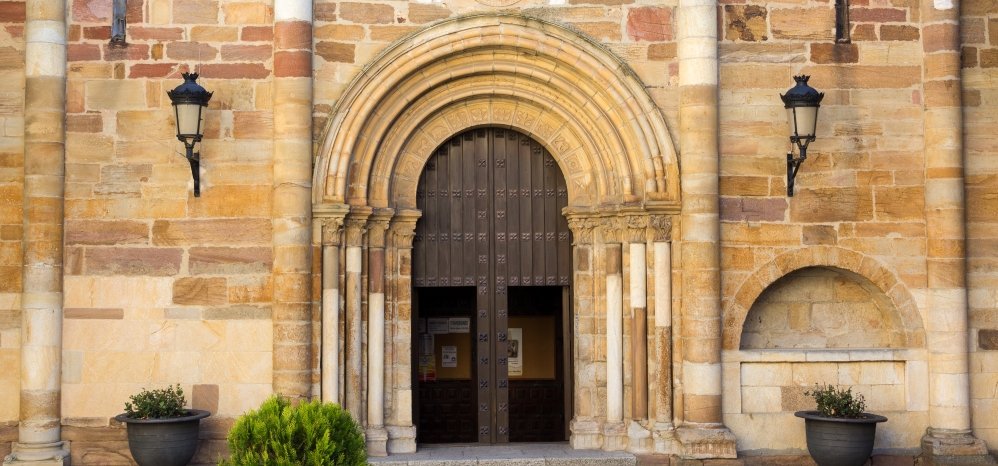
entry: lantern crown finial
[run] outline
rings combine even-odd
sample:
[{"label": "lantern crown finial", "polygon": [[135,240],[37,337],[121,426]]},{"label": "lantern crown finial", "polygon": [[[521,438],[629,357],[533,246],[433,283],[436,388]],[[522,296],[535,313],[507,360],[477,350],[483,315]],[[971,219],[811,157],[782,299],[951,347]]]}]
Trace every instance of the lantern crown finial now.
[{"label": "lantern crown finial", "polygon": [[824,95],[808,85],[809,75],[797,75],[793,77],[795,82],[795,86],[780,96],[784,103],[786,108],[797,107],[819,107]]},{"label": "lantern crown finial", "polygon": [[174,104],[183,103],[195,103],[203,106],[207,105],[213,94],[214,93],[208,91],[196,82],[199,75],[198,73],[191,73],[185,72],[181,74],[185,82],[172,90],[167,92],[169,97]]}]

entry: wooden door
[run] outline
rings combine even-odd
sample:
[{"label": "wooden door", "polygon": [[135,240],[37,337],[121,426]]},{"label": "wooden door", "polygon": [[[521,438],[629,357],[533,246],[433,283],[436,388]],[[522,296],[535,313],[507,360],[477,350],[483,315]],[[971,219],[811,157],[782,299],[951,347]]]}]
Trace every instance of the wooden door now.
[{"label": "wooden door", "polygon": [[[462,133],[441,146],[428,161],[419,181],[416,206],[424,212],[416,228],[413,253],[414,315],[413,356],[417,395],[414,405],[418,441],[502,443],[513,441],[564,441],[570,390],[565,374],[569,368],[567,304],[571,282],[570,235],[562,210],[568,204],[565,179],[552,156],[540,145],[523,134],[506,129],[484,128]],[[517,347],[511,348],[510,317],[517,319]],[[524,356],[515,359],[515,374],[510,373],[510,351]],[[515,309],[510,308],[510,289],[515,289]],[[531,406],[556,407],[538,411]]]}]

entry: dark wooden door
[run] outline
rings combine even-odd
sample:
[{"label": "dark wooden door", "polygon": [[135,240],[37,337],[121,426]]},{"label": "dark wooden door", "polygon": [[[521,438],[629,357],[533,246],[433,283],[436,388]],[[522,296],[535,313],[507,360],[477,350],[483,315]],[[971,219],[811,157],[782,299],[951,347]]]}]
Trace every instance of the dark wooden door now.
[{"label": "dark wooden door", "polygon": [[[441,146],[427,162],[419,182],[416,206],[424,212],[416,228],[413,256],[415,318],[413,352],[417,399],[414,408],[419,442],[460,442],[503,443],[511,441],[564,441],[569,391],[565,374],[568,369],[567,304],[571,282],[570,235],[562,210],[568,204],[565,179],[550,153],[528,136],[507,129],[485,128],[464,132]],[[510,345],[510,315],[516,322],[517,343]],[[510,356],[516,353],[514,372],[510,373]],[[514,310],[510,308],[510,290],[514,288]]]}]

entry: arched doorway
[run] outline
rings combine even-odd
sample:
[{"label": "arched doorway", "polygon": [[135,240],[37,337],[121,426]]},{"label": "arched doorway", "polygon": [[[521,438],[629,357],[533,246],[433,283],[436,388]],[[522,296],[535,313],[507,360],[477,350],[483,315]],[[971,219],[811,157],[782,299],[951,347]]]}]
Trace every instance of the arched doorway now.
[{"label": "arched doorway", "polygon": [[539,441],[565,441],[570,407],[570,326],[571,244],[567,221],[561,213],[568,203],[565,178],[551,154],[533,139],[510,129],[478,128],[457,135],[440,146],[425,165],[417,192],[417,206],[422,212],[413,243],[413,368],[417,401],[413,406],[419,443]]}]

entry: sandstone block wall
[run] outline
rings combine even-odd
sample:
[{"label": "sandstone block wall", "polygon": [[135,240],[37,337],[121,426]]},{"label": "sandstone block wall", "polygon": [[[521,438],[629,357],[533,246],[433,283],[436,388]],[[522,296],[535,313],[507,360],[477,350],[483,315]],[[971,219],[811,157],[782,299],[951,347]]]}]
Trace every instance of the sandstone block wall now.
[{"label": "sandstone block wall", "polygon": [[998,204],[998,165],[995,154],[998,143],[998,78],[998,8],[991,2],[976,0],[961,3],[963,100],[965,129],[964,142],[966,164],[968,241],[969,324],[971,328],[971,405],[973,409],[973,424],[976,435],[987,441],[992,451],[998,451],[998,418],[992,414],[998,412],[998,326]]},{"label": "sandstone block wall", "polygon": [[23,251],[22,244],[23,230],[22,226],[24,165],[24,43],[23,26],[25,19],[25,3],[21,1],[1,1],[0,6],[0,81],[6,83],[0,93],[0,367],[4,368],[0,373],[0,456],[9,451],[9,441],[16,439],[16,429],[8,428],[18,423],[21,322],[22,261]]}]

